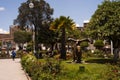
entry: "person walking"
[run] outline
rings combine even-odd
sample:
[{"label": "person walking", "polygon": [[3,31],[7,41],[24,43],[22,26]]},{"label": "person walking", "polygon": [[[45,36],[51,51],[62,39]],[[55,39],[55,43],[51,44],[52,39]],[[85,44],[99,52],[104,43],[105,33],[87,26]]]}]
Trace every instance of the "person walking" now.
[{"label": "person walking", "polygon": [[14,62],[16,55],[16,53],[13,49],[12,54],[12,58]]}]

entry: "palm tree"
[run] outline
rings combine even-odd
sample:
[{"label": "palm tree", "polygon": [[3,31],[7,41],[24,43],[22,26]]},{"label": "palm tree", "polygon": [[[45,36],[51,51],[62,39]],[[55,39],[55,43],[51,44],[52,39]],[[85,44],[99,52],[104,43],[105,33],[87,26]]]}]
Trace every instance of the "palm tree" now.
[{"label": "palm tree", "polygon": [[66,59],[66,47],[65,49],[66,43],[66,30],[74,30],[75,26],[75,24],[72,19],[68,18],[70,17],[60,16],[60,18],[56,18],[51,24],[50,29],[58,32],[59,30],[61,33],[61,54],[60,58],[62,59]]}]

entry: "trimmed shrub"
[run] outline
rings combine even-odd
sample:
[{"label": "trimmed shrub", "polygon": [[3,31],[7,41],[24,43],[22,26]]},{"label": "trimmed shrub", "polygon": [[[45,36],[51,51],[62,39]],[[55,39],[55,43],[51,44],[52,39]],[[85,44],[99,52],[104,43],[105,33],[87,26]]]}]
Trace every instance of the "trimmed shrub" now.
[{"label": "trimmed shrub", "polygon": [[96,40],[94,44],[94,45],[97,49],[101,49],[104,45],[103,40]]}]

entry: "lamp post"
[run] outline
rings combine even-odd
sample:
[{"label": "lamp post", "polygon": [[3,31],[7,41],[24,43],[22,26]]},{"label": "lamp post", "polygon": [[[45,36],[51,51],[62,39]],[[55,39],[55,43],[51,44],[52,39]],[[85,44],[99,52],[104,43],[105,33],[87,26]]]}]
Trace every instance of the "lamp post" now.
[{"label": "lamp post", "polygon": [[[33,38],[32,36],[33,40],[33,44],[34,42],[33,47],[33,51],[36,57],[37,57],[38,48],[37,35],[37,30],[35,22],[37,22],[34,20],[36,20],[32,14],[32,13],[31,14],[33,20],[32,21],[33,26],[32,24],[32,29],[35,29],[33,31]],[[30,7],[31,11],[32,12],[33,7],[34,9],[34,5],[31,1],[29,4],[29,9]],[[33,27],[34,27],[35,28],[33,28]]]},{"label": "lamp post", "polygon": [[33,49],[32,47],[33,51],[32,51],[35,55],[35,34],[34,27],[33,24],[31,28],[32,32],[32,39]]}]

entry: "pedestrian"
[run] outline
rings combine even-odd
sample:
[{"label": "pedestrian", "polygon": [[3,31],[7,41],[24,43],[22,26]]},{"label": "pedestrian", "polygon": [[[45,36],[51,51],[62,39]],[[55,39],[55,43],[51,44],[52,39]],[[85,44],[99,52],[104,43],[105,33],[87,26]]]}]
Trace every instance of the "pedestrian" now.
[{"label": "pedestrian", "polygon": [[12,56],[13,62],[16,56],[16,53],[13,49],[12,54]]}]

